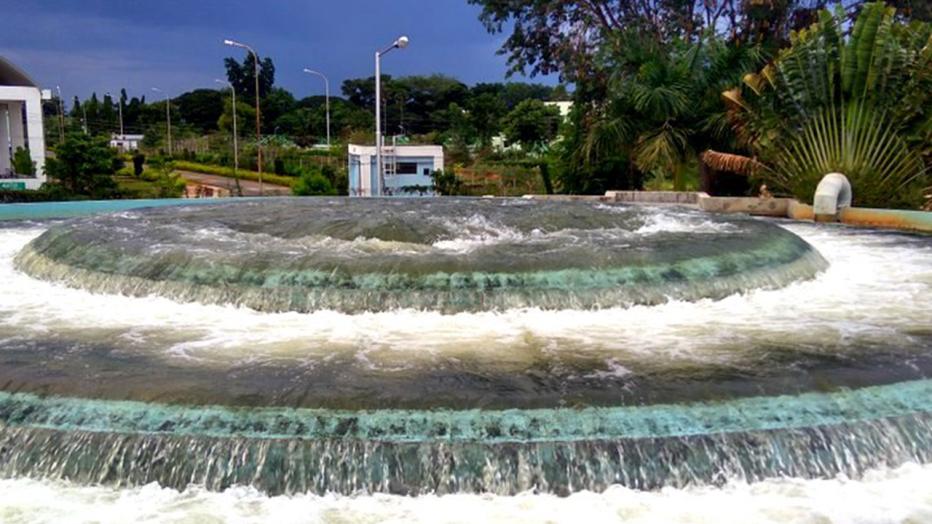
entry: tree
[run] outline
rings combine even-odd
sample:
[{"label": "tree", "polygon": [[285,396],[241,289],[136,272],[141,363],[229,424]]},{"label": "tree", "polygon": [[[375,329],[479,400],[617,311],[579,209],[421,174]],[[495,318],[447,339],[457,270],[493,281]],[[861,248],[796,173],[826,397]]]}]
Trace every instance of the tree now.
[{"label": "tree", "polygon": [[[245,102],[255,104],[255,59],[252,53],[247,53],[242,65],[234,58],[226,58],[224,62],[227,73],[228,81],[232,84],[238,95]],[[271,91],[275,81],[275,67],[271,58],[266,57],[260,61],[259,74],[259,90],[260,98],[264,98]]]},{"label": "tree", "polygon": [[[173,116],[177,116],[179,122],[184,122],[194,127],[197,131],[204,133],[218,129],[218,121],[225,109],[223,92],[211,89],[197,89],[182,94],[172,100],[173,108],[177,108]],[[164,116],[164,103],[161,107]]]},{"label": "tree", "polygon": [[302,170],[298,180],[293,187],[293,194],[297,196],[329,196],[337,194],[330,181],[327,177],[318,170],[314,168],[306,168]]},{"label": "tree", "polygon": [[482,92],[471,96],[467,102],[467,117],[470,125],[474,131],[480,144],[484,146],[490,144],[493,138],[501,132],[501,120],[508,111],[505,101],[501,97],[489,92]]},{"label": "tree", "polygon": [[538,100],[526,100],[519,104],[503,118],[503,129],[506,140],[510,143],[517,143],[527,150],[539,149],[550,141],[556,136],[561,116],[557,108],[548,106]]},{"label": "tree", "polygon": [[842,172],[851,180],[857,205],[915,207],[922,199],[921,191],[932,157],[932,92],[932,25],[917,22],[906,25],[898,21],[895,9],[880,2],[865,4],[849,35],[845,36],[846,14],[822,11],[819,22],[793,36],[793,44],[759,73],[746,76],[743,86],[723,93],[732,108],[731,118],[739,137],[766,166],[759,175],[777,189],[792,193],[798,198],[809,201],[820,178],[830,172]]},{"label": "tree", "polygon": [[48,158],[46,167],[48,175],[53,182],[72,195],[96,198],[110,198],[116,195],[116,185],[112,176],[119,167],[119,158],[115,150],[109,147],[106,139],[90,137],[82,134],[74,133],[66,136],[65,140],[55,148],[55,157]]},{"label": "tree", "polygon": [[13,170],[17,175],[31,176],[35,174],[36,166],[30,155],[29,151],[24,148],[20,147],[15,150],[12,160]]}]

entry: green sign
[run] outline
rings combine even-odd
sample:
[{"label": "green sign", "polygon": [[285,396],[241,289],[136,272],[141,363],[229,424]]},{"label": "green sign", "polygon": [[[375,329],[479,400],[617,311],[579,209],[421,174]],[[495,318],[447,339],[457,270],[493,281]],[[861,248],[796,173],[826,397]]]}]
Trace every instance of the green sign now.
[{"label": "green sign", "polygon": [[26,190],[26,182],[6,182],[0,181],[0,189],[13,190]]}]

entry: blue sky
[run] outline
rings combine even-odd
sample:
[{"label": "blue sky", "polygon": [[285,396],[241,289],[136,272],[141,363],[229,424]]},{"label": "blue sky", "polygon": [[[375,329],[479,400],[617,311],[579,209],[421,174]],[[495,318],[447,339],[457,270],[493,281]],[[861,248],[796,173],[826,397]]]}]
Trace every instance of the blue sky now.
[{"label": "blue sky", "polygon": [[[323,93],[322,81],[300,72],[305,66],[328,74],[335,94],[343,79],[372,76],[374,50],[391,43],[398,34],[409,34],[412,46],[401,52],[394,52],[383,60],[383,73],[394,75],[441,73],[452,75],[468,83],[505,80],[505,58],[495,54],[505,35],[489,35],[478,19],[479,9],[460,0],[0,0],[0,12],[4,12],[4,27],[17,29],[0,33],[0,52],[22,67],[44,87],[61,86],[67,101],[77,94],[81,96],[127,88],[131,95],[159,96],[150,89],[156,86],[174,95],[198,87],[216,87],[212,79],[224,77],[222,59],[227,56],[242,57],[242,51],[221,45],[224,38],[232,38],[253,45],[262,56],[272,56],[276,66],[276,82],[299,96]],[[552,84],[556,79],[535,79]]]}]

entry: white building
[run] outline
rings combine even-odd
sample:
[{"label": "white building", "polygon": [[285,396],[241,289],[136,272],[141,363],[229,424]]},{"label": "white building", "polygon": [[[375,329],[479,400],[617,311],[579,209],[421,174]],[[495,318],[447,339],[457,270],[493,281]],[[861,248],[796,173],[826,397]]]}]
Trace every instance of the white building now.
[{"label": "white building", "polygon": [[144,138],[144,135],[124,134],[111,134],[110,147],[115,148],[124,153],[134,151],[139,149],[140,145]]},{"label": "white building", "polygon": [[[0,189],[38,189],[45,181],[45,145],[43,125],[42,104],[43,95],[36,83],[22,71],[0,55]],[[16,173],[13,164],[13,157],[17,150],[22,148],[28,152],[34,166],[33,174],[23,173]]]},{"label": "white building", "polygon": [[376,162],[376,146],[348,145],[348,179],[350,196],[430,196],[435,194],[432,173],[444,168],[444,154],[443,147],[438,145],[396,145],[383,147],[384,185],[383,192],[379,192],[380,184]]}]

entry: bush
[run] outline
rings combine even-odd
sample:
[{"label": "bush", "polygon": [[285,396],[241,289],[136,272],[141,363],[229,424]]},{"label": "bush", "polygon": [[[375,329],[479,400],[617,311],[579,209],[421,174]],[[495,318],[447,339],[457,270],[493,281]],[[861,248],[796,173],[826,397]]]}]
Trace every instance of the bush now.
[{"label": "bush", "polygon": [[297,196],[332,196],[337,194],[330,180],[319,171],[314,169],[306,169],[300,175],[297,181],[292,188],[293,194]]},{"label": "bush", "polygon": [[47,172],[54,185],[59,185],[66,194],[77,196],[85,196],[93,198],[111,198],[117,195],[117,187],[112,175],[123,167],[123,162],[115,150],[109,147],[106,138],[94,138],[81,134],[71,134],[55,148],[55,156],[48,159]]},{"label": "bush", "polygon": [[12,160],[13,170],[15,174],[26,176],[31,176],[36,174],[35,164],[32,160],[29,151],[21,147],[16,149]]}]

